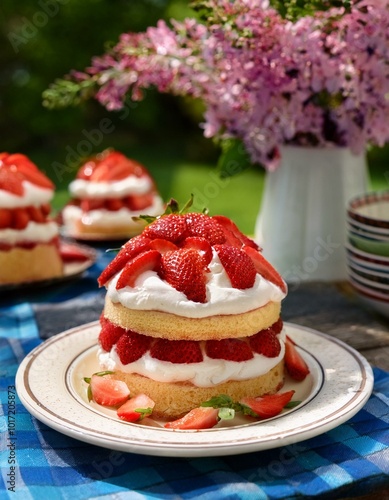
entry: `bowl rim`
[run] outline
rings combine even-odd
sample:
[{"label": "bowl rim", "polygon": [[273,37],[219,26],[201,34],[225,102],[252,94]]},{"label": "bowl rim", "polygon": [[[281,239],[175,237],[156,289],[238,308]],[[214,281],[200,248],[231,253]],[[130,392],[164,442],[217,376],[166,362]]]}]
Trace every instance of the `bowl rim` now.
[{"label": "bowl rim", "polygon": [[356,291],[360,294],[381,302],[388,303],[389,306],[389,297],[379,293],[369,289],[369,288],[359,284],[359,283],[352,279],[352,277],[349,277],[349,281]]},{"label": "bowl rim", "polygon": [[389,301],[389,284],[384,284],[370,280],[361,276],[357,274],[351,269],[349,269],[349,276],[360,283],[360,284],[364,285],[370,289],[374,292],[381,293],[385,293],[387,296]]},{"label": "bowl rim", "polygon": [[358,255],[363,258],[368,259],[376,263],[379,262],[389,266],[389,256],[385,256],[379,255],[372,253],[367,252],[358,248],[351,244],[351,242],[349,242],[345,244],[346,251],[347,250]]},{"label": "bowl rim", "polygon": [[360,207],[373,204],[382,201],[389,201],[389,190],[382,191],[371,191],[358,195],[353,198],[348,202],[347,213],[348,216],[353,219],[361,222],[370,226],[389,229],[389,219],[380,219],[363,215],[357,211]]},{"label": "bowl rim", "polygon": [[372,276],[386,278],[389,280],[389,266],[387,272],[376,269],[373,269],[367,268],[363,266],[352,260],[348,260],[348,265],[351,269],[362,272],[366,274],[370,274]]}]

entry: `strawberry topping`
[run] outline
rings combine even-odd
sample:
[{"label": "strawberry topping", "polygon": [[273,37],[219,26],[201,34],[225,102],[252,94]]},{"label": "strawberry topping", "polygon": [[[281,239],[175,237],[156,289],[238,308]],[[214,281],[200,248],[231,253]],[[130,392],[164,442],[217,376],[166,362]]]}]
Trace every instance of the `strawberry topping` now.
[{"label": "strawberry topping", "polygon": [[285,406],[285,405],[289,403],[293,396],[295,391],[291,390],[283,393],[278,393],[271,395],[266,395],[262,397],[254,398],[247,397],[242,399],[241,403],[249,407],[259,417],[263,419],[270,418],[275,416],[279,414]]},{"label": "strawberry topping", "polygon": [[253,354],[251,349],[249,345],[245,341],[237,339],[224,339],[220,340],[210,340],[206,341],[206,346],[205,348],[207,356],[214,359],[222,359],[230,361],[237,361],[235,362],[245,361],[253,358]]},{"label": "strawberry topping", "polygon": [[127,331],[119,326],[115,325],[106,319],[102,313],[100,317],[100,322],[101,328],[98,340],[102,348],[103,349],[108,352],[110,351],[114,344],[116,344],[121,336]]},{"label": "strawberry topping", "polygon": [[261,253],[253,248],[248,246],[244,246],[243,249],[253,262],[256,270],[259,274],[269,281],[273,283],[279,287],[285,293],[287,292],[287,288],[285,282],[279,274],[269,262],[265,259]]},{"label": "strawberry topping", "polygon": [[137,255],[131,260],[127,262],[120,275],[116,285],[116,289],[120,289],[126,286],[134,287],[137,279],[140,275],[149,270],[156,270],[160,262],[161,254],[156,250],[146,250],[146,251]]},{"label": "strawberry topping", "polygon": [[117,353],[121,362],[125,364],[131,363],[142,357],[149,349],[152,341],[151,337],[134,332],[128,329],[118,340],[116,346]]},{"label": "strawberry topping", "polygon": [[280,353],[281,349],[281,345],[277,336],[274,331],[270,328],[263,330],[249,338],[249,342],[251,347],[256,353],[261,354],[265,356],[270,358],[277,357]]},{"label": "strawberry topping", "polygon": [[253,263],[249,256],[240,249],[229,245],[216,245],[214,247],[218,254],[220,260],[231,282],[231,284],[234,288],[243,289],[251,288],[254,284],[256,276],[256,271]]},{"label": "strawberry topping", "polygon": [[187,225],[184,217],[177,214],[170,214],[163,217],[158,218],[147,227],[144,229],[143,235],[151,239],[161,238],[177,244],[185,238],[187,234]]},{"label": "strawberry topping", "polygon": [[185,215],[186,226],[187,225],[188,236],[196,236],[205,238],[209,243],[210,245],[221,244],[225,242],[226,240],[224,233],[223,227],[213,218],[201,213],[189,213]]},{"label": "strawberry topping", "polygon": [[152,346],[150,350],[150,355],[154,358],[164,361],[168,361],[172,363],[196,363],[201,362],[203,358],[199,342],[186,340],[175,340],[157,339]]}]

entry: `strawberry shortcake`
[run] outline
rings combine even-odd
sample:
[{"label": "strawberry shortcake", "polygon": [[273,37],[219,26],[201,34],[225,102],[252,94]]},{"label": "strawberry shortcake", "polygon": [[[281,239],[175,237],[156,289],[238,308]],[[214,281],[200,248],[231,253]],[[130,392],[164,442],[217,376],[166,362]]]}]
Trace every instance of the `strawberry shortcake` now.
[{"label": "strawberry shortcake", "polygon": [[140,233],[144,227],[143,221],[137,218],[140,214],[147,213],[154,216],[162,213],[164,209],[162,200],[157,191],[156,185],[150,174],[143,165],[119,152],[108,149],[85,162],[79,169],[75,180],[70,183],[69,188],[71,200],[62,211],[61,218],[67,234],[72,237],[86,239],[126,239]]},{"label": "strawberry shortcake", "polygon": [[180,213],[161,215],[148,225],[141,234],[127,242],[99,277],[99,285],[107,288],[104,310],[100,319],[101,328],[99,336],[99,362],[102,369],[114,371],[114,377],[126,383],[132,395],[145,394],[155,401],[154,416],[168,420],[176,419],[218,394],[226,394],[236,401],[246,397],[256,397],[277,392],[284,385],[285,333],[280,315],[281,303],[287,292],[286,284],[274,268],[264,259],[258,246],[241,232],[231,220],[223,216],[209,216],[203,213]]},{"label": "strawberry shortcake", "polygon": [[21,283],[60,277],[63,273],[63,263],[59,249],[58,224],[50,218],[51,207],[50,202],[54,193],[54,185],[24,154],[16,154],[0,153],[0,284],[5,285]]}]

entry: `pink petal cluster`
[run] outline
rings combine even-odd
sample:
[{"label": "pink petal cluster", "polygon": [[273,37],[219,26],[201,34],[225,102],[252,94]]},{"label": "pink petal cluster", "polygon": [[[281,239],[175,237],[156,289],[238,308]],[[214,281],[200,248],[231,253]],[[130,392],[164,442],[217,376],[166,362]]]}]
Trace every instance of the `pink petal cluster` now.
[{"label": "pink petal cluster", "polygon": [[301,18],[295,22],[287,21],[264,0],[209,0],[217,12],[223,12],[228,22],[203,24],[193,18],[181,22],[173,21],[170,28],[163,20],[143,33],[122,35],[116,47],[104,56],[93,59],[91,67],[81,74],[76,74],[75,79],[95,78],[99,87],[96,98],[110,110],[119,109],[128,93],[134,101],[142,98],[142,90],[152,86],[163,92],[200,98],[205,103],[204,132],[206,137],[237,138],[242,140],[253,161],[272,168],[275,153],[280,145],[287,144],[325,146],[329,145],[346,146],[356,153],[362,152],[368,144],[383,145],[389,138],[389,3],[385,0],[351,0],[351,9],[334,8]]}]

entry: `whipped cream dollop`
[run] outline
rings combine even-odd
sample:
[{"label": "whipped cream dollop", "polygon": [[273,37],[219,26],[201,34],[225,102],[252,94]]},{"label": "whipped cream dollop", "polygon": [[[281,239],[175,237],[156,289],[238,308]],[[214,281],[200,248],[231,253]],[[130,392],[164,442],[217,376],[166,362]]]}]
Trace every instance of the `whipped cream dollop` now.
[{"label": "whipped cream dollop", "polygon": [[51,240],[58,235],[58,227],[57,223],[53,221],[49,221],[45,223],[37,223],[33,221],[29,221],[28,225],[25,228],[21,230],[9,228],[4,229],[0,229],[0,242],[5,242],[6,244],[13,245],[23,242],[36,242],[45,243]]},{"label": "whipped cream dollop", "polygon": [[207,299],[205,303],[199,303],[188,300],[185,294],[178,291],[165,281],[161,279],[155,271],[147,271],[139,276],[133,288],[128,286],[117,290],[116,284],[121,273],[117,274],[109,283],[107,287],[107,294],[112,302],[119,303],[129,309],[161,311],[190,318],[200,318],[217,315],[241,314],[263,306],[271,301],[280,302],[286,295],[279,287],[257,274],[253,287],[243,290],[232,287],[230,280],[216,252],[213,250],[213,258],[208,267],[211,272],[207,273],[206,295]]},{"label": "whipped cream dollop", "polygon": [[131,175],[119,181],[107,182],[100,182],[88,181],[81,179],[76,179],[69,184],[69,190],[72,196],[79,199],[98,198],[121,198],[130,195],[140,195],[148,193],[153,188],[153,183],[149,176],[138,177],[134,175]]},{"label": "whipped cream dollop", "polygon": [[123,207],[116,211],[110,211],[104,208],[92,210],[84,213],[81,208],[74,205],[67,205],[62,212],[63,223],[71,230],[73,227],[75,230],[79,220],[85,225],[91,225],[102,228],[109,228],[113,226],[122,226],[130,228],[135,228],[139,227],[139,222],[132,219],[132,217],[136,217],[140,215],[145,214],[152,216],[160,215],[164,210],[164,204],[162,199],[156,195],[153,201],[152,205],[142,210],[137,211],[133,211],[125,207]]},{"label": "whipped cream dollop", "polygon": [[2,190],[0,188],[0,198],[1,208],[13,209],[16,208],[31,206],[31,205],[38,206],[45,204],[51,201],[54,193],[52,189],[44,188],[31,183],[28,181],[23,181],[22,185],[24,192],[22,196],[17,195],[8,191]]},{"label": "whipped cream dollop", "polygon": [[109,353],[100,348],[98,352],[98,360],[102,369],[142,375],[158,382],[189,382],[198,387],[209,387],[232,380],[246,380],[266,374],[283,359],[285,352],[285,331],[283,330],[278,336],[281,346],[281,351],[277,357],[270,358],[261,354],[253,353],[254,357],[249,360],[239,362],[209,358],[203,350],[203,361],[198,363],[182,363],[178,364],[159,360],[152,357],[147,353],[139,359],[126,365],[122,364],[114,346]]}]

